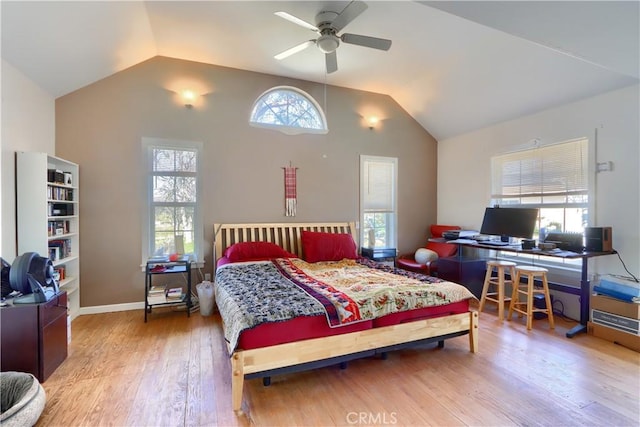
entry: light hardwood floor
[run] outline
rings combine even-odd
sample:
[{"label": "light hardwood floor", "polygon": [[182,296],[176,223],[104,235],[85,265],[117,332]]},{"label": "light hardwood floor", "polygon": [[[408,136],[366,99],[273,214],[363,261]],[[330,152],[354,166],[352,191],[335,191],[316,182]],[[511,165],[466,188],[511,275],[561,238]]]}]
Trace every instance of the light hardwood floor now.
[{"label": "light hardwood floor", "polygon": [[335,367],[275,377],[270,387],[263,387],[260,379],[245,381],[243,416],[237,416],[231,409],[230,368],[218,316],[202,317],[198,312],[187,318],[185,313],[153,313],[145,325],[142,311],[136,311],[80,316],[73,323],[69,357],[43,385],[47,393],[47,404],[37,426],[232,426],[425,425],[448,426],[471,425],[489,426],[516,425],[569,426],[639,426],[640,354],[620,346],[583,334],[569,340],[564,333],[575,324],[557,319],[555,331],[549,330],[547,320],[535,320],[533,331],[527,332],[523,319],[498,323],[495,307],[488,307],[480,316],[479,352],[469,353],[467,336],[448,340],[441,350],[434,345],[391,353],[387,360],[369,358],[351,362],[345,371]]}]

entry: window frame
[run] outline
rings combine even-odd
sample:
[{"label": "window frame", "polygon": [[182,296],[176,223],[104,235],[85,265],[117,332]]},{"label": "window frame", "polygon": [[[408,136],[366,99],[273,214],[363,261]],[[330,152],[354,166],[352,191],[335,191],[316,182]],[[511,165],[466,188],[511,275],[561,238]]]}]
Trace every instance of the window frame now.
[{"label": "window frame", "polygon": [[[202,212],[202,152],[203,146],[202,142],[192,141],[142,137],[142,153],[144,177],[144,195],[145,205],[142,211],[142,259],[141,268],[153,253],[155,234],[154,228],[155,214],[155,207],[159,205],[153,201],[153,177],[164,174],[156,173],[152,170],[153,162],[152,157],[155,148],[165,149],[196,151],[196,170],[195,174],[196,184],[196,203],[184,203],[184,205],[194,205],[193,229],[194,235],[194,246],[193,263],[194,267],[202,267],[204,263],[204,236]],[[166,176],[178,176],[174,171]]]},{"label": "window frame", "polygon": [[[276,86],[265,91],[257,98],[252,107],[249,119],[249,124],[253,127],[276,130],[288,135],[311,134],[328,134],[328,126],[326,117],[322,108],[316,100],[309,94],[302,90],[292,86]],[[254,120],[258,106],[271,94],[278,91],[287,92],[292,92],[308,103],[314,110],[317,114],[321,122],[321,128],[310,128],[280,124],[265,123]]]},{"label": "window frame", "polygon": [[[398,236],[397,224],[398,220],[398,158],[396,157],[365,155],[360,155],[360,220],[361,224],[359,237],[362,247],[368,247],[369,237],[365,235],[366,225],[365,218],[365,214],[386,214],[385,230],[387,246],[373,246],[379,248],[397,248]],[[392,168],[392,181],[390,191],[392,208],[388,209],[381,208],[377,209],[370,209],[366,208],[367,203],[366,196],[366,190],[368,186],[365,179],[366,173],[367,162],[379,162],[390,164]]]},{"label": "window frame", "polygon": [[[499,154],[491,157],[491,205],[532,207],[542,209],[555,209],[560,208],[565,210],[563,217],[566,217],[566,209],[583,209],[586,213],[586,217],[583,221],[583,225],[587,226],[592,220],[594,193],[589,162],[592,156],[590,140],[586,137],[581,137],[539,147],[522,150],[515,152]],[[584,144],[581,148],[583,156],[581,170],[583,185],[587,188],[579,194],[587,199],[579,202],[549,203],[542,202],[546,194],[540,194],[541,199],[540,203],[522,203],[523,195],[510,195],[511,203],[502,203],[503,199],[497,198],[500,194],[496,191],[494,163],[496,158],[527,153],[531,153],[530,159],[535,158],[537,150],[552,149],[563,144]],[[518,258],[525,259],[530,262],[535,259],[537,264],[551,268],[550,276],[559,275],[565,276],[563,280],[567,282],[566,277],[573,278],[576,272],[581,272],[582,260],[578,259],[564,259],[540,255],[519,253],[497,252],[501,258],[517,262]],[[535,230],[539,232],[541,224],[541,218],[539,214]],[[577,230],[566,230],[567,225],[563,222],[563,231],[579,231]],[[513,203],[513,199],[520,199],[520,203]],[[568,197],[572,195],[567,192],[564,196]],[[579,285],[579,280],[575,284]]]}]

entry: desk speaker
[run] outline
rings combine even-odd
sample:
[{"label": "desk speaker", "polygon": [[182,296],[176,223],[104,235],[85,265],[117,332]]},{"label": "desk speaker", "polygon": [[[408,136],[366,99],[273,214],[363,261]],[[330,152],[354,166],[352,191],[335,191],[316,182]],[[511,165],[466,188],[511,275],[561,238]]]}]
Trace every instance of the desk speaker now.
[{"label": "desk speaker", "polygon": [[585,247],[586,251],[600,252],[611,251],[613,250],[612,243],[612,227],[586,227],[584,232],[585,236]]}]

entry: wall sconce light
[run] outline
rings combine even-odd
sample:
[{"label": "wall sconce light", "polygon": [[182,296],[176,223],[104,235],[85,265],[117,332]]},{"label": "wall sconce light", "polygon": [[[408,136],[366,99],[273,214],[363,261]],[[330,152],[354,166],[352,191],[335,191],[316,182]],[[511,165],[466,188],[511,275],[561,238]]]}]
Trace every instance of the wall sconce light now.
[{"label": "wall sconce light", "polygon": [[373,130],[376,126],[379,120],[377,117],[373,116],[372,116],[367,119],[368,126],[370,130]]},{"label": "wall sconce light", "polygon": [[197,97],[196,93],[191,90],[184,90],[182,93],[182,98],[184,102],[185,107],[188,108],[192,108],[195,101]]}]

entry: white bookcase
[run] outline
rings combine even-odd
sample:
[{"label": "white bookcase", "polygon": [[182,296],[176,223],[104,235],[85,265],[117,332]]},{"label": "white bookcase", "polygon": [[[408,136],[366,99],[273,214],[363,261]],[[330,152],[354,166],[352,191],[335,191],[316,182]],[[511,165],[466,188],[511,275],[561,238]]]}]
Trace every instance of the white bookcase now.
[{"label": "white bookcase", "polygon": [[16,184],[17,230],[18,255],[28,252],[36,252],[41,256],[52,258],[55,271],[61,275],[59,282],[60,289],[67,291],[69,314],[72,320],[78,315],[80,306],[80,287],[79,192],[79,165],[63,159],[37,152],[16,152]]}]

